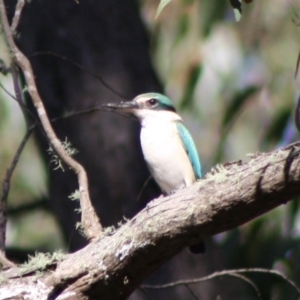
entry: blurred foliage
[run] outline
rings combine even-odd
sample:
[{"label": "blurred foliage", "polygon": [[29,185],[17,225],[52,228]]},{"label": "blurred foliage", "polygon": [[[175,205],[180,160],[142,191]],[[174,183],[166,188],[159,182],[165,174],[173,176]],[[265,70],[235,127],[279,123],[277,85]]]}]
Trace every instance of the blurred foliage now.
[{"label": "blurred foliage", "polygon": [[156,18],[158,17],[164,8],[171,0],[161,0],[159,5],[157,9]]},{"label": "blurred foliage", "polygon": [[[298,134],[294,127],[293,116],[295,101],[299,95],[299,75],[294,79],[294,74],[300,47],[299,39],[300,31],[300,3],[296,0],[289,1],[257,0],[247,5],[243,2],[243,17],[237,24],[229,1],[195,0],[173,0],[162,10],[157,19],[155,17],[160,1],[146,0],[140,2],[142,15],[151,37],[151,50],[155,67],[165,86],[166,93],[175,101],[194,137],[200,153],[202,164],[207,172],[215,164],[231,160],[246,159],[247,153],[272,150],[287,143],[298,139]],[[212,239],[216,247],[221,247],[224,254],[225,264],[228,268],[257,267],[275,268],[283,272],[300,284],[300,247],[299,243],[300,227],[300,216],[299,201],[293,201],[237,229],[216,236]],[[43,247],[50,251],[57,246],[63,247],[58,229],[52,216],[47,212],[36,211],[31,215],[11,218],[9,224],[8,245]],[[46,176],[33,140],[31,140],[22,156],[14,176],[9,201],[9,206],[16,206],[21,203],[33,201],[46,194]],[[24,133],[24,125],[22,115],[16,103],[1,89],[0,94],[0,132],[1,136],[0,151],[1,180]],[[296,299],[297,296],[288,284],[273,276],[259,274],[252,276],[263,292],[264,299]],[[13,94],[11,78],[1,76],[0,81]],[[7,60],[8,54],[1,41],[0,47],[1,58]],[[43,228],[43,232],[36,232],[36,227]]]},{"label": "blurred foliage", "polygon": [[202,70],[202,66],[197,64],[197,65],[191,67],[188,78],[188,81],[185,87],[184,93],[179,106],[181,110],[187,109],[193,107],[194,97],[193,98],[195,88],[196,88],[200,75],[201,77]]},{"label": "blurred foliage", "polygon": [[[62,237],[54,216],[47,210],[43,206],[42,210],[36,209],[32,211],[25,211],[9,216],[7,228],[7,248],[14,247],[33,249],[37,249],[45,251],[52,251],[58,248],[64,248]],[[31,137],[22,154],[13,175],[11,185],[8,201],[8,209],[16,208],[22,205],[36,202],[47,195],[47,188],[46,171],[33,137]],[[4,179],[7,170],[10,166],[16,151],[25,134],[25,124],[23,115],[18,104],[8,93],[14,95],[14,90],[11,75],[0,75],[0,83],[4,86],[6,90],[0,88],[0,134],[1,138],[0,147],[0,181]],[[7,67],[10,64],[8,51],[1,35],[0,46],[0,55]],[[40,228],[43,230],[36,230]]]},{"label": "blurred foliage", "polygon": [[[267,0],[263,1],[254,1],[248,5],[242,1],[242,19],[237,23],[229,1],[218,2],[207,0],[196,1],[172,0],[162,12],[156,22],[152,20],[158,3],[149,0],[144,2],[142,11],[152,36],[152,45],[153,61],[165,85],[166,93],[174,99],[197,143],[204,169],[209,170],[214,164],[232,160],[245,159],[248,152],[269,151],[297,140],[299,136],[294,124],[294,113],[295,103],[300,91],[299,76],[294,77],[300,46],[299,40],[300,30],[299,21],[300,5],[298,1],[283,2]],[[300,284],[300,247],[299,243],[300,227],[299,201],[293,201],[235,230],[218,235],[213,239],[216,246],[222,248],[227,268],[256,267],[274,268],[283,272]],[[249,276],[259,285],[264,299],[297,299],[297,294],[288,284],[273,276],[258,274]],[[253,292],[249,290],[249,299],[255,299]]]}]

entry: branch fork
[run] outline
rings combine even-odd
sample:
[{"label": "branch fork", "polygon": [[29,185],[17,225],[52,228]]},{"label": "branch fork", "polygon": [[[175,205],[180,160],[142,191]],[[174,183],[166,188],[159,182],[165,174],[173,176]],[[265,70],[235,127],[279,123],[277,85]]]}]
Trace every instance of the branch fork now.
[{"label": "branch fork", "polygon": [[83,167],[69,155],[64,148],[61,142],[57,137],[53,129],[41,98],[38,92],[34,78],[33,70],[29,61],[16,45],[13,36],[14,33],[17,28],[20,18],[22,10],[25,4],[25,0],[19,0],[17,4],[11,27],[9,24],[4,3],[4,1],[0,0],[0,13],[2,24],[4,34],[14,62],[21,70],[24,75],[28,93],[30,94],[33,103],[36,109],[42,127],[48,139],[50,144],[62,161],[72,169],[77,176],[80,194],[80,203],[82,212],[81,219],[81,223],[84,235],[90,241],[98,240],[103,235],[100,221],[91,203],[88,190],[88,181],[86,173]]}]

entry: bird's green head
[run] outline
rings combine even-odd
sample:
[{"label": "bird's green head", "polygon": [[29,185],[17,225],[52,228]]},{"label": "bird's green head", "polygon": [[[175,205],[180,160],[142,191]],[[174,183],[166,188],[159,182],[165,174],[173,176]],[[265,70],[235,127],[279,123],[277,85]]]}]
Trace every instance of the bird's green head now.
[{"label": "bird's green head", "polygon": [[133,103],[134,101],[140,109],[159,110],[171,111],[176,112],[176,110],[171,100],[166,96],[162,94],[158,93],[145,93],[147,94],[142,94],[133,99]]},{"label": "bird's green head", "polygon": [[158,93],[147,93],[136,96],[132,101],[127,101],[121,102],[117,104],[110,103],[105,105],[106,107],[114,109],[121,111],[132,113],[136,113],[138,111],[144,110],[163,111],[167,111],[176,112],[176,110],[173,104],[169,98],[162,94]]}]

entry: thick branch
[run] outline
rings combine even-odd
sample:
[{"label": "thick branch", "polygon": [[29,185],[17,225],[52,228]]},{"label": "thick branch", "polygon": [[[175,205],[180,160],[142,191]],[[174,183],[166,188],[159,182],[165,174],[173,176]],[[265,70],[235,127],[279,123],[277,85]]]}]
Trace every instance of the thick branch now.
[{"label": "thick branch", "polygon": [[[61,159],[75,172],[78,177],[79,184],[81,211],[82,209],[82,225],[85,235],[89,240],[93,240],[99,238],[103,232],[98,218],[91,204],[89,196],[87,175],[83,167],[71,157],[68,155],[63,146],[57,137],[51,125],[44,106],[36,87],[34,76],[30,62],[18,48],[14,41],[12,32],[7,18],[5,6],[3,0],[0,0],[0,10],[1,20],[5,37],[12,54],[12,56],[15,62],[20,68],[24,75],[28,91],[30,95],[37,112],[43,128],[50,143]],[[18,22],[20,16],[14,18],[15,22],[14,27]],[[21,5],[17,11],[21,12]]]},{"label": "thick branch", "polygon": [[106,236],[100,241],[92,243],[85,248],[68,256],[58,264],[54,272],[39,278],[39,287],[32,277],[23,275],[22,279],[9,279],[8,283],[0,291],[23,282],[27,286],[39,288],[44,287],[43,291],[48,295],[52,293],[51,299],[88,299],[99,299],[100,294],[102,299],[124,299],[152,272],[164,262],[188,245],[196,243],[200,239],[234,228],[269,211],[274,208],[289,201],[300,194],[300,143],[288,146],[284,149],[265,154],[255,154],[248,163],[239,162],[229,163],[219,167],[209,174],[206,179],[196,183],[191,187],[180,191],[169,197],[155,199],[142,211],[135,217],[120,228],[111,236]]}]

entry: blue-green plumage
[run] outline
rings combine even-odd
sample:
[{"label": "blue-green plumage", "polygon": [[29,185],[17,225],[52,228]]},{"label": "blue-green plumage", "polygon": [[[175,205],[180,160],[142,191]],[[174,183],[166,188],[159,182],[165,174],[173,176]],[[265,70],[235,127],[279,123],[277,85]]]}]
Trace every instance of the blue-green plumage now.
[{"label": "blue-green plumage", "polygon": [[191,135],[187,129],[182,122],[181,123],[180,121],[176,123],[178,131],[184,147],[186,151],[193,168],[196,179],[200,179],[202,177],[201,166],[198,153],[193,139]]}]

